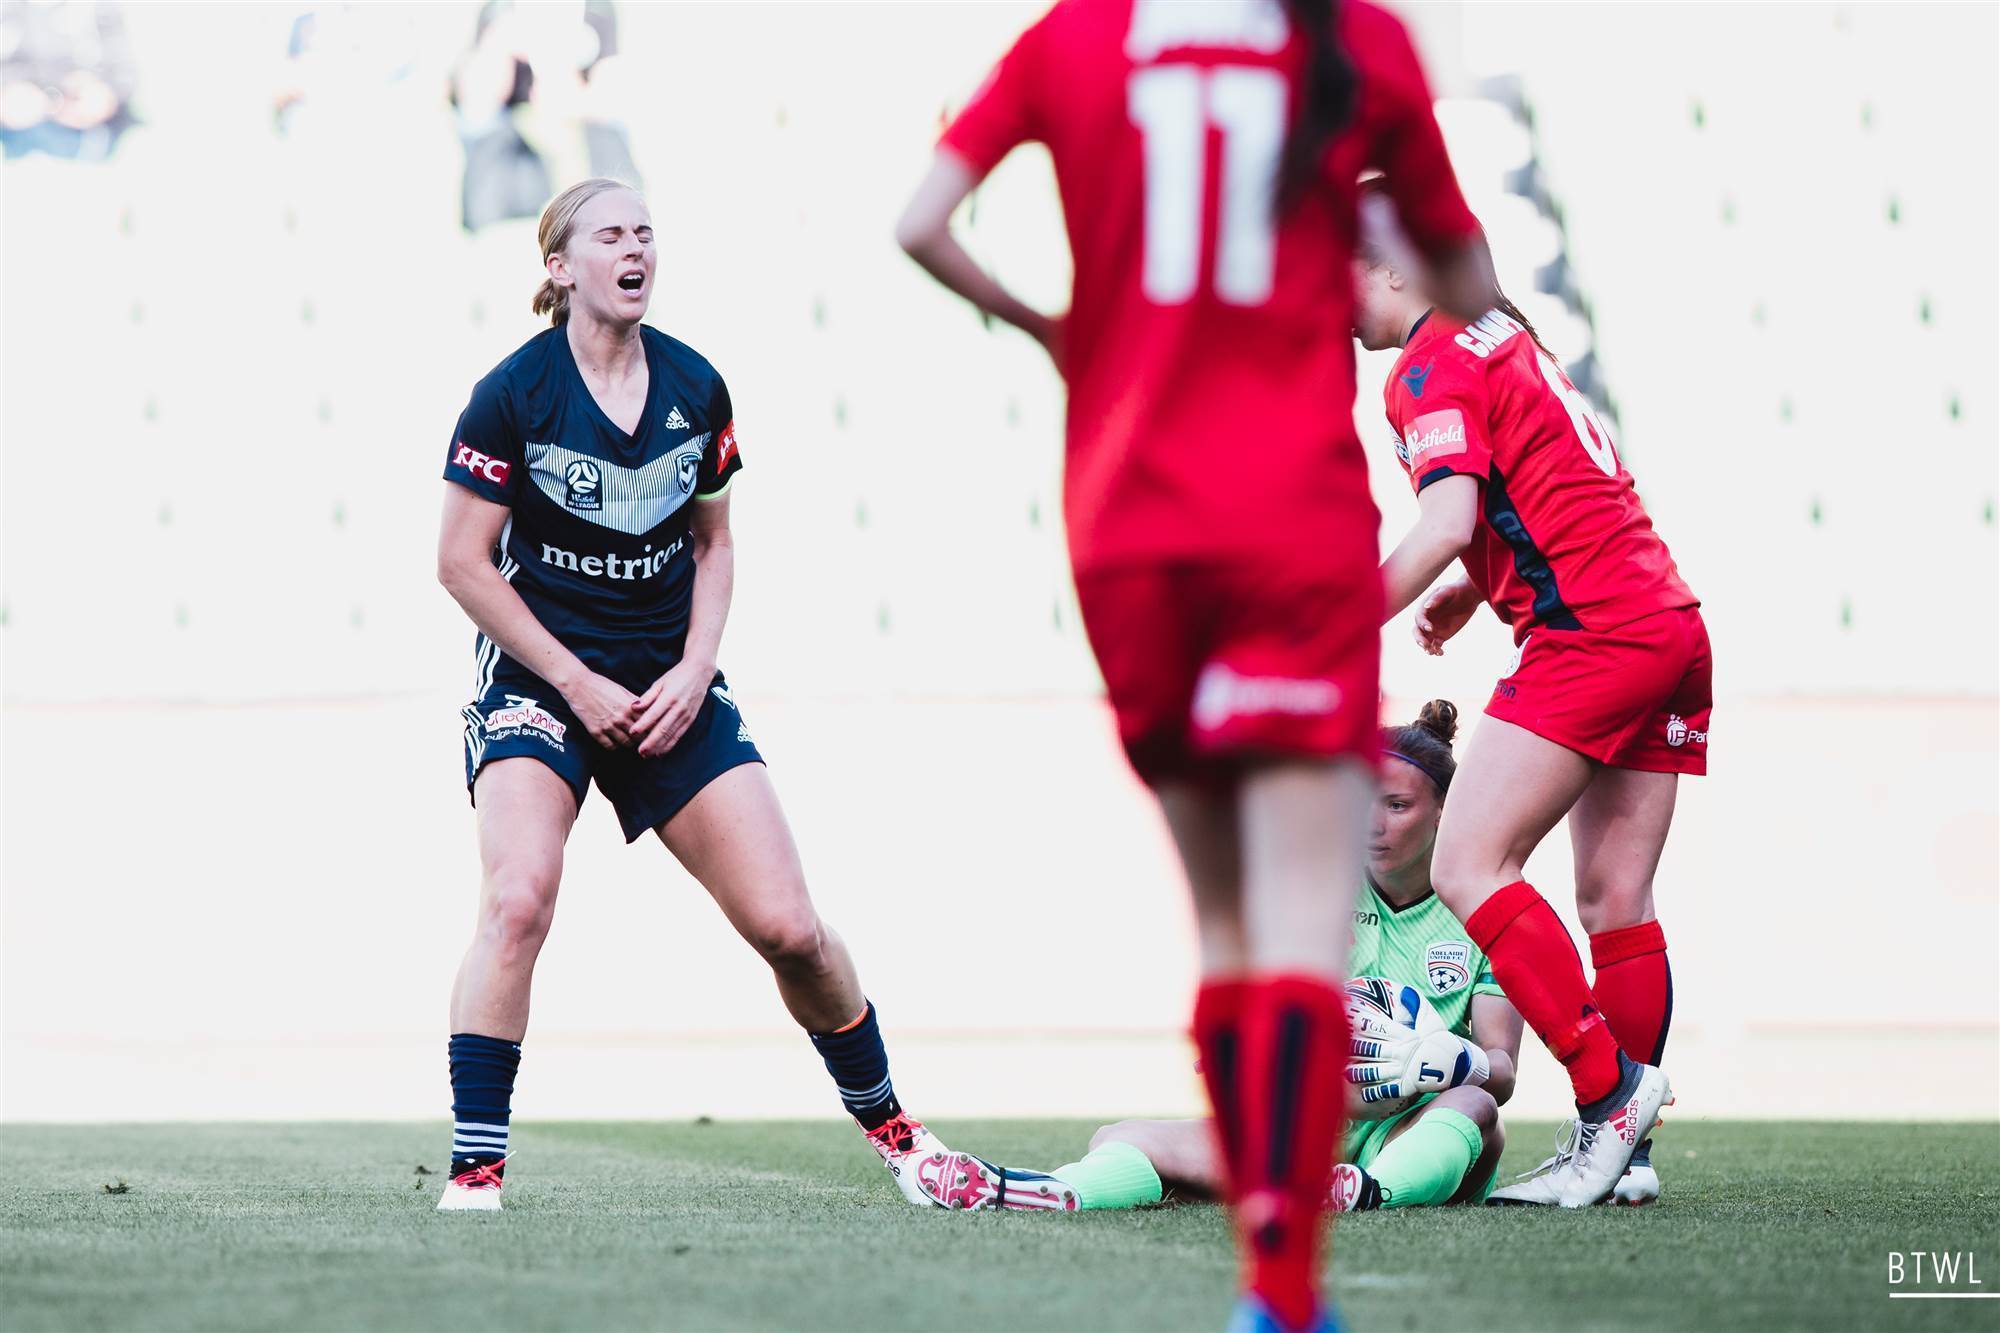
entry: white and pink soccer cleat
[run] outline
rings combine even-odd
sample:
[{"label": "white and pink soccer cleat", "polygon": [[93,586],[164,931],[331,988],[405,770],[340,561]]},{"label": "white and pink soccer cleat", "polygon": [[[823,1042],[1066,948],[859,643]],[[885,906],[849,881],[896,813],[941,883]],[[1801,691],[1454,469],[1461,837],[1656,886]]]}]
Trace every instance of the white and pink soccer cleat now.
[{"label": "white and pink soccer cleat", "polygon": [[939,1150],[916,1162],[916,1176],[925,1193],[940,1206],[955,1210],[1077,1211],[1081,1203],[1075,1188],[1046,1173],[1005,1168],[966,1153]]},{"label": "white and pink soccer cleat", "polygon": [[917,1163],[936,1154],[950,1155],[948,1151],[922,1123],[906,1113],[900,1113],[876,1128],[865,1131],[866,1137],[882,1159],[906,1199],[916,1207],[945,1206],[925,1191],[917,1176]]},{"label": "white and pink soccer cleat", "polygon": [[1347,1212],[1370,1211],[1380,1208],[1383,1203],[1383,1191],[1375,1178],[1362,1168],[1350,1163],[1337,1163],[1333,1169],[1329,1184],[1328,1209],[1333,1212]]},{"label": "white and pink soccer cleat", "polygon": [[437,1211],[501,1211],[504,1159],[498,1162],[476,1166],[451,1178],[447,1183],[437,1205]]}]

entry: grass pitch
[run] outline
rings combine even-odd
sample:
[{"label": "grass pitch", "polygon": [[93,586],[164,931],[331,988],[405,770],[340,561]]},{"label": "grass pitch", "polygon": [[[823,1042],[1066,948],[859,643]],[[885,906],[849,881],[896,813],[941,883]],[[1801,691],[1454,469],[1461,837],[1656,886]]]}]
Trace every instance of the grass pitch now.
[{"label": "grass pitch", "polygon": [[[1078,1215],[956,1215],[909,1208],[848,1124],[519,1124],[504,1215],[437,1215],[432,1208],[442,1177],[414,1171],[441,1165],[444,1125],[9,1126],[0,1132],[0,1325],[8,1330],[433,1329],[1220,1329],[1230,1300],[1234,1265],[1223,1213],[1206,1204]],[[1659,1142],[1666,1200],[1648,1210],[1415,1210],[1345,1218],[1338,1229],[1334,1287],[1351,1329],[1870,1329],[2000,1327],[2000,1302],[1888,1299],[1889,1251],[1973,1251],[1983,1289],[2000,1292],[2000,1127],[1679,1122]],[[1081,1151],[1092,1122],[936,1122],[946,1141],[1019,1166],[1054,1166]],[[1552,1126],[1515,1125],[1504,1172],[1527,1169],[1545,1153]]]}]

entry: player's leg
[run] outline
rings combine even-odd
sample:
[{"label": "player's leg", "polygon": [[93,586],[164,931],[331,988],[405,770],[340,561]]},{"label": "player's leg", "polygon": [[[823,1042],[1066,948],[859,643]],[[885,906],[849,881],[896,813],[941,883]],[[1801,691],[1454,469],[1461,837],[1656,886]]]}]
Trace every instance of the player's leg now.
[{"label": "player's leg", "polygon": [[561,876],[564,844],[579,807],[572,783],[537,758],[518,756],[490,760],[478,771],[474,788],[483,883],[473,938],[456,975],[450,1005],[449,1065],[453,1087],[454,1132],[448,1185],[439,1206],[445,1210],[497,1208],[509,1137],[512,1089],[528,1018],[533,967],[551,922]]},{"label": "player's leg", "polygon": [[1350,941],[1352,888],[1372,781],[1364,755],[1371,757],[1379,650],[1379,587],[1372,544],[1357,542],[1350,566],[1298,576],[1291,568],[1217,566],[1078,577],[1079,602],[1134,768],[1160,795],[1194,893],[1205,967],[1193,1022],[1252,1291],[1247,1317],[1275,1317],[1288,1326],[1306,1326],[1316,1317],[1320,1211],[1341,1115],[1347,1019],[1339,979]]},{"label": "player's leg", "polygon": [[1472,1165],[1466,1172],[1460,1186],[1445,1203],[1450,1204],[1477,1204],[1483,1202],[1492,1189],[1498,1165],[1507,1141],[1505,1125],[1495,1102],[1490,1121],[1475,1120],[1481,1131],[1481,1148]]},{"label": "player's leg", "polygon": [[[1595,977],[1591,986],[1598,1006],[1622,1048],[1636,1060],[1656,1066],[1661,1064],[1672,1013],[1672,978],[1665,937],[1654,909],[1653,884],[1673,815],[1679,778],[1677,773],[1602,769],[1570,813],[1579,915],[1590,940]],[[1650,1203],[1659,1197],[1658,1178],[1650,1162],[1650,1138],[1641,1141],[1613,1196],[1618,1203]]]},{"label": "player's leg", "polygon": [[1343,977],[1352,939],[1352,903],[1375,786],[1380,590],[1372,544],[1358,543],[1315,567],[1246,565],[1219,567],[1199,611],[1213,624],[1188,721],[1193,754],[1235,773],[1246,977],[1236,1087],[1242,1125],[1240,1150],[1230,1149],[1238,1229],[1250,1258],[1251,1317],[1273,1316],[1284,1326],[1307,1326],[1318,1316],[1320,1260],[1329,1182],[1344,1118],[1349,1035]]},{"label": "player's leg", "polygon": [[[839,935],[819,916],[808,891],[798,851],[766,768],[760,763],[742,763],[715,776],[656,830],[663,843],[712,896],[730,923],[770,966],[783,1002],[820,1052],[846,1110],[857,1120],[911,1202],[932,1207],[914,1168],[920,1157],[954,1158],[898,1102],[874,1007],[864,995],[853,960]],[[950,1179],[974,1173],[968,1163],[937,1163]]]},{"label": "player's leg", "polygon": [[1333,1189],[1335,1207],[1344,1211],[1441,1205],[1462,1200],[1488,1180],[1504,1143],[1496,1101],[1482,1088],[1461,1086],[1432,1096],[1404,1113],[1381,1135],[1366,1139],[1352,1161],[1336,1168]]},{"label": "player's leg", "polygon": [[1372,772],[1361,762],[1301,759],[1244,766],[1231,791],[1211,768],[1201,777],[1155,782],[1190,881],[1201,937],[1204,975],[1193,1025],[1214,1116],[1226,1194],[1238,1209],[1238,1227],[1250,1252],[1252,1287],[1289,1324],[1304,1326],[1316,1310],[1318,1222],[1340,1123],[1347,1027],[1339,971],[1351,938],[1352,874],[1330,868],[1360,865],[1362,827],[1373,789]]},{"label": "player's leg", "polygon": [[1201,975],[1205,979],[1239,978],[1249,964],[1240,879],[1241,852],[1235,793],[1229,781],[1186,779],[1158,779],[1154,787],[1187,876],[1196,923]]},{"label": "player's leg", "polygon": [[1584,1205],[1610,1194],[1670,1091],[1659,1070],[1627,1060],[1597,1008],[1568,930],[1545,899],[1520,877],[1528,855],[1591,782],[1594,765],[1581,754],[1491,715],[1477,728],[1458,769],[1443,817],[1433,861],[1433,885],[1492,963],[1496,977],[1524,1018],[1570,1075],[1578,1107],[1579,1131],[1576,1151],[1549,1175],[1494,1194],[1501,1202]]},{"label": "player's leg", "polygon": [[1192,1031],[1220,1142],[1224,1182],[1230,1178],[1227,1162],[1236,1160],[1244,1134],[1239,1082],[1244,1004],[1249,991],[1247,941],[1242,914],[1239,835],[1234,791],[1228,783],[1211,778],[1156,778],[1153,783],[1187,876],[1197,929],[1201,974],[1192,1021]]},{"label": "player's leg", "polygon": [[1461,757],[1440,824],[1432,865],[1433,888],[1492,962],[1496,978],[1537,1036],[1568,1069],[1579,1105],[1611,1093],[1619,1080],[1618,1047],[1595,1008],[1572,937],[1551,906],[1521,876],[1529,855],[1590,784],[1594,766],[1586,757],[1504,720],[1488,716],[1480,722]]},{"label": "player's leg", "polygon": [[819,916],[810,898],[800,857],[767,770],[760,764],[745,764],[718,775],[656,831],[660,839],[715,900],[734,929],[770,966],[784,1005],[807,1032],[835,1032],[859,1018],[865,1005],[855,966],[843,942]]},{"label": "player's leg", "polygon": [[1226,1181],[1214,1123],[1211,1119],[1131,1119],[1100,1127],[1092,1136],[1086,1156],[1051,1173],[1076,1187],[1082,1209],[1127,1208],[1160,1202],[1168,1192],[1183,1198],[1218,1199],[1225,1193]]}]

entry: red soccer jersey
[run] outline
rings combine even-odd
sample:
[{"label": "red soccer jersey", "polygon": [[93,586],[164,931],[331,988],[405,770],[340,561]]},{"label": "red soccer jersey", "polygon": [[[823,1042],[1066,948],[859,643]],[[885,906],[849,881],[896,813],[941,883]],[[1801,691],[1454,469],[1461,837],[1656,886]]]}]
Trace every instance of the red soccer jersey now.
[{"label": "red soccer jersey", "polygon": [[1074,285],[1063,369],[1069,388],[1065,512],[1076,568],[1272,552],[1296,560],[1374,539],[1377,522],[1351,420],[1354,389],[1350,260],[1357,233],[1357,177],[1367,165],[1386,170],[1404,230],[1425,251],[1438,255],[1477,233],[1449,164],[1425,80],[1401,22],[1365,0],[1341,3],[1339,39],[1360,80],[1350,125],[1327,145],[1320,181],[1281,217],[1271,207],[1279,161],[1302,81],[1306,47],[1275,0],[1219,5],[1170,0],[1063,0],[1020,38],[941,140],[983,176],[1020,142],[1042,141],[1052,153],[1074,259]]},{"label": "red soccer jersey", "polygon": [[1497,310],[1468,325],[1435,312],[1420,320],[1384,390],[1388,418],[1397,435],[1396,452],[1416,491],[1450,474],[1476,477],[1482,485],[1482,518],[1462,561],[1487,603],[1513,627],[1517,644],[1533,628],[1608,630],[1657,611],[1699,605],[1645,511],[1607,431],[1588,402],[1518,322]]}]

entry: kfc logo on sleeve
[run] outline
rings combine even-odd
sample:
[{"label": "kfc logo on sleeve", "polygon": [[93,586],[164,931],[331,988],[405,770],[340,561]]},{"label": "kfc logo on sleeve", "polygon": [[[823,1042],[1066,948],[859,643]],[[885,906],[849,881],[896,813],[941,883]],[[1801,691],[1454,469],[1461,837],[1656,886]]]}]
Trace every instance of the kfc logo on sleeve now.
[{"label": "kfc logo on sleeve", "polygon": [[738,455],[738,444],[732,419],[721,431],[718,440],[715,465],[715,469],[718,474],[726,467],[730,460]]},{"label": "kfc logo on sleeve", "polygon": [[1468,446],[1467,427],[1462,413],[1456,407],[1423,414],[1416,418],[1406,430],[1404,440],[1408,465],[1412,473],[1420,475],[1428,465],[1443,457],[1466,454]]},{"label": "kfc logo on sleeve", "polygon": [[506,484],[511,465],[507,462],[474,450],[463,442],[459,442],[452,460],[454,466],[460,467],[478,477],[499,485]]}]

